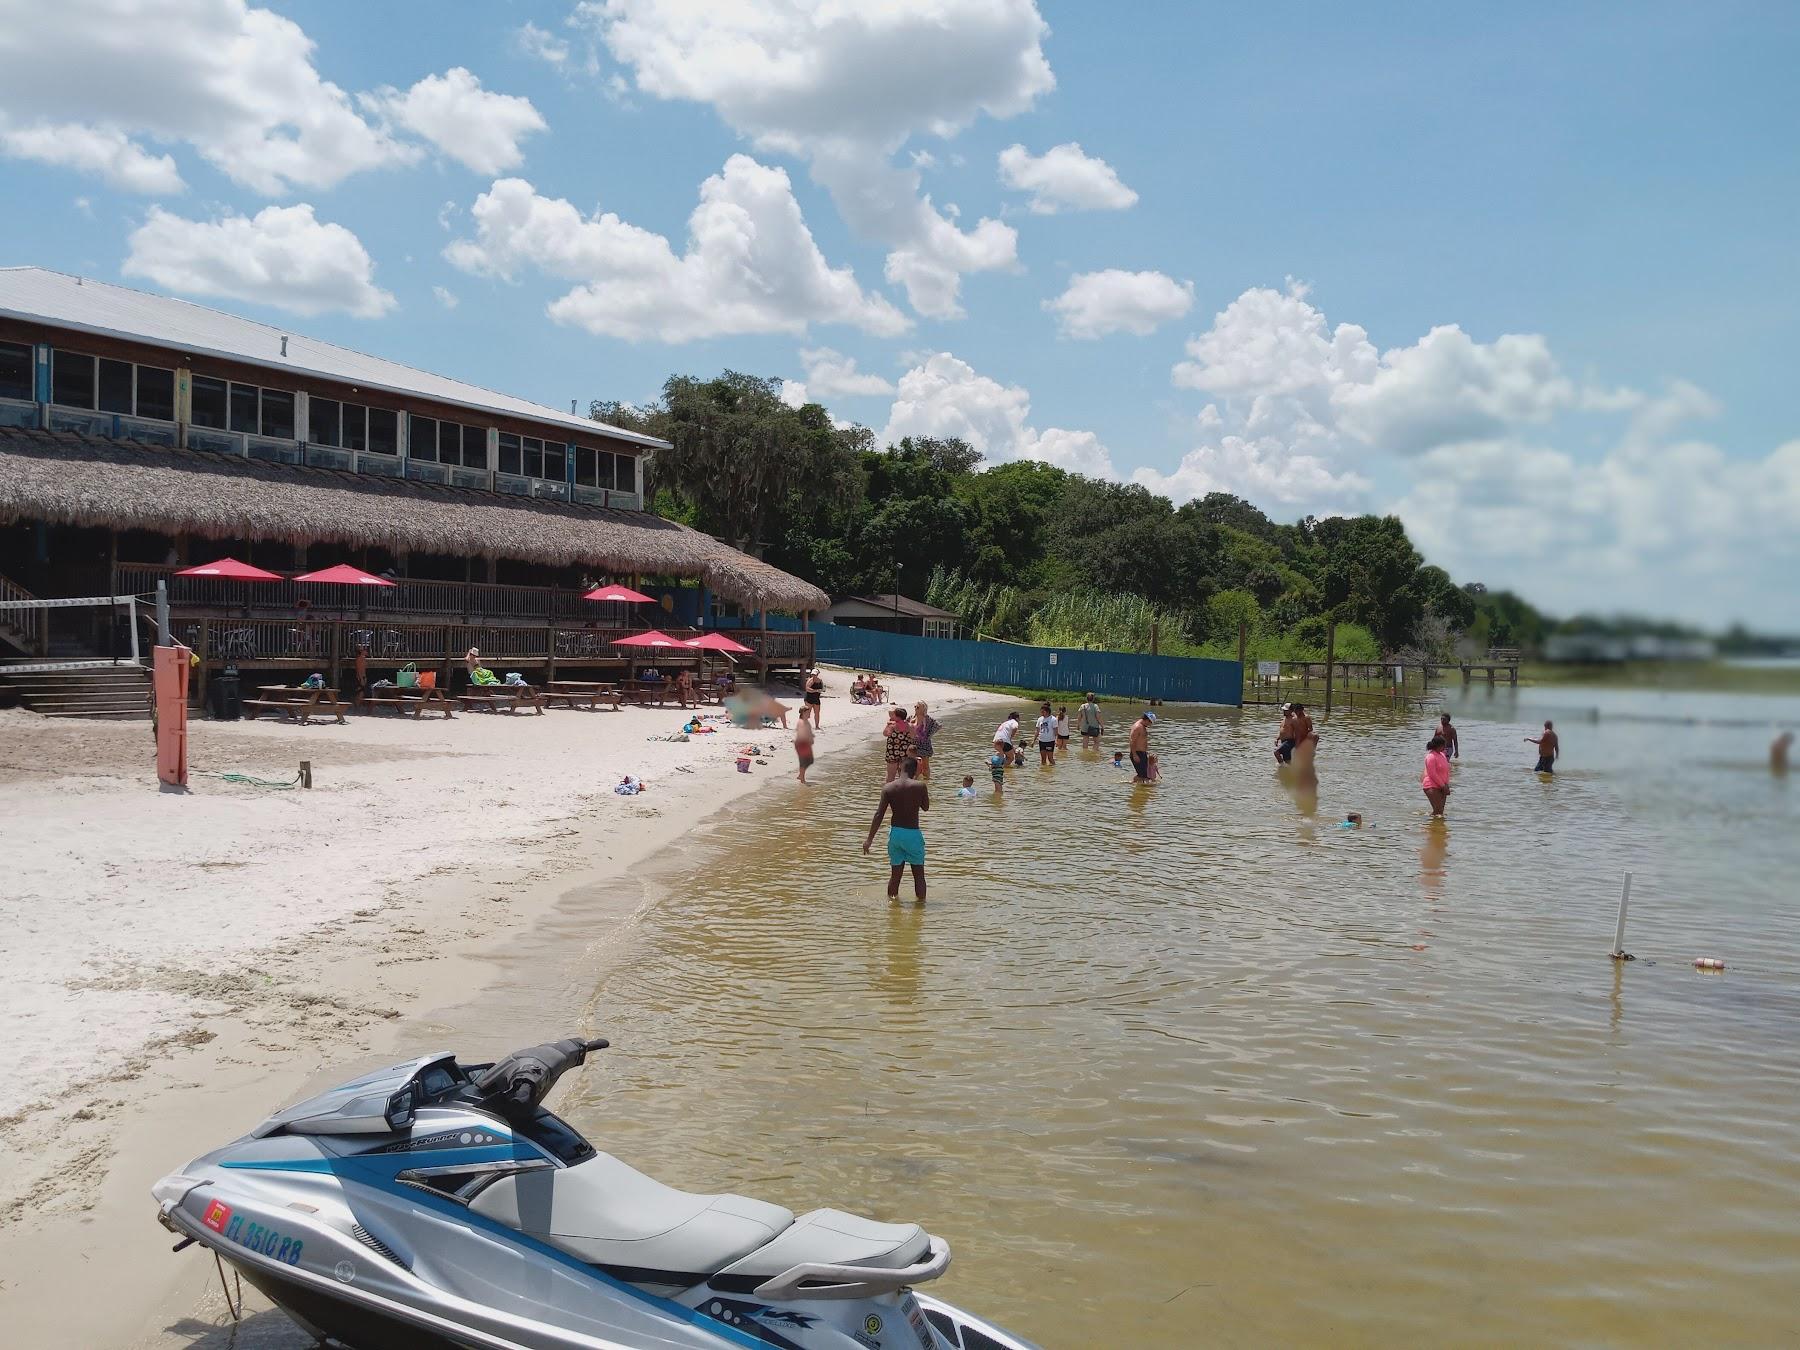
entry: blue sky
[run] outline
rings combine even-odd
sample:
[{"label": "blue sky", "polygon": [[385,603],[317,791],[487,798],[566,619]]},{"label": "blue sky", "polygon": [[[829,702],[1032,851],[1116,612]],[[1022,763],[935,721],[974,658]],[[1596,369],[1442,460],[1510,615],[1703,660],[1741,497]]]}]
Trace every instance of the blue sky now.
[{"label": "blue sky", "polygon": [[1225,6],[961,0],[901,3],[275,4],[190,0],[151,14],[125,0],[76,0],[52,8],[0,0],[0,58],[22,75],[0,92],[5,258],[165,290],[549,403],[650,396],[669,373],[742,369],[781,377],[877,433],[965,434],[995,460],[1031,455],[1185,496],[1229,489],[1287,520],[1310,511],[1397,510],[1433,561],[1560,610],[1621,608],[1800,627],[1794,572],[1800,504],[1800,417],[1791,398],[1800,288],[1800,9],[1776,5]]}]

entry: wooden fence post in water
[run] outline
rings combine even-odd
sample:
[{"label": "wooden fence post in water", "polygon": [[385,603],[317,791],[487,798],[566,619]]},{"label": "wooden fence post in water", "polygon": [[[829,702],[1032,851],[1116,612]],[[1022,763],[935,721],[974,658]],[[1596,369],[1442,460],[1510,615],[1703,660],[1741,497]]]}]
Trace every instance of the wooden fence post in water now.
[{"label": "wooden fence post in water", "polygon": [[1634,958],[1623,950],[1623,938],[1625,930],[1632,877],[1632,873],[1628,871],[1624,874],[1622,891],[1615,929],[1615,939],[1610,955],[1613,960],[1628,961]]},{"label": "wooden fence post in water", "polygon": [[1325,701],[1324,708],[1325,714],[1328,718],[1332,710],[1333,690],[1333,664],[1335,653],[1335,635],[1336,621],[1329,622],[1328,629],[1325,680]]}]

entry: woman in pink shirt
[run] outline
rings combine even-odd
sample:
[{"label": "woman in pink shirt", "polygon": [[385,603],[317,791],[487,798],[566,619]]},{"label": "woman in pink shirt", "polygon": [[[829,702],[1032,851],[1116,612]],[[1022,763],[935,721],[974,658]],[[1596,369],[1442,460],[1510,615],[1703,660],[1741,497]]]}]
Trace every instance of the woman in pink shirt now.
[{"label": "woman in pink shirt", "polygon": [[1445,740],[1442,736],[1434,735],[1427,744],[1421,783],[1422,789],[1431,806],[1433,817],[1443,818],[1450,782],[1450,769]]}]

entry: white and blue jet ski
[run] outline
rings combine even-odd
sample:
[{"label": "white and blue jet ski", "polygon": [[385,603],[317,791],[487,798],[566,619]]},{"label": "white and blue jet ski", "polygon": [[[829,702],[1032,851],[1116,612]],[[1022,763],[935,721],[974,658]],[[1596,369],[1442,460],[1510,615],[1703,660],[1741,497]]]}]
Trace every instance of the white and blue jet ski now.
[{"label": "white and blue jet ski", "polygon": [[914,1224],[881,1223],[825,1208],[800,1216],[774,1204],[730,1194],[700,1195],[669,1188],[594,1147],[541,1104],[559,1077],[608,1041],[568,1039],[524,1049],[494,1064],[462,1065],[449,1053],[421,1057],[354,1080],[271,1116],[246,1136],[196,1159],[153,1186],[160,1222],[172,1232],[214,1251],[320,1341],[366,1350],[724,1350],[1034,1350],[1027,1342],[913,1289],[943,1274],[951,1259],[948,1244]]}]

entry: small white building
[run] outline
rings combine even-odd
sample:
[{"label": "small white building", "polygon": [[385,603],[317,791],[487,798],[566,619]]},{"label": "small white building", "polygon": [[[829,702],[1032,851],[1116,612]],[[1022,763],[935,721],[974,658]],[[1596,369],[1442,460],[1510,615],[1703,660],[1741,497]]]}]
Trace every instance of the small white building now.
[{"label": "small white building", "polygon": [[882,630],[932,638],[955,638],[960,621],[954,613],[902,595],[886,594],[866,596],[847,596],[836,598],[825,614],[827,620],[838,625]]}]

